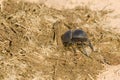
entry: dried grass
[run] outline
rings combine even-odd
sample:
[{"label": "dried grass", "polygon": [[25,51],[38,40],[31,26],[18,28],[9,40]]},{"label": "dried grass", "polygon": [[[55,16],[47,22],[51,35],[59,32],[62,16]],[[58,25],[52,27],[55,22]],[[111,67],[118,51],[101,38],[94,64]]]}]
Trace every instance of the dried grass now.
[{"label": "dried grass", "polygon": [[[89,10],[89,6],[80,6],[74,9],[65,10],[59,11],[61,10],[56,10],[51,8],[47,8],[46,6],[33,3],[21,2],[17,3],[12,1],[13,0],[9,0],[4,2],[4,7],[2,12],[0,12],[0,80],[8,80],[12,79],[25,80],[31,79],[40,80],[60,80],[58,79],[65,80],[85,80],[96,79],[96,76],[103,67],[103,64],[107,64],[112,65],[120,64],[120,54],[119,56],[120,48],[119,50],[120,42],[120,35],[111,31],[107,31],[103,29],[106,18],[110,16],[107,15],[113,11],[109,10],[106,10],[94,11],[90,9]],[[84,55],[80,52],[78,52],[76,56],[74,55],[73,51],[68,49],[66,50],[62,46],[60,38],[61,36],[68,28],[72,29],[76,29],[77,28],[82,29],[87,32],[89,37],[93,44],[96,52],[92,52],[91,55],[92,59],[89,58]],[[87,47],[85,48],[89,50]]]}]

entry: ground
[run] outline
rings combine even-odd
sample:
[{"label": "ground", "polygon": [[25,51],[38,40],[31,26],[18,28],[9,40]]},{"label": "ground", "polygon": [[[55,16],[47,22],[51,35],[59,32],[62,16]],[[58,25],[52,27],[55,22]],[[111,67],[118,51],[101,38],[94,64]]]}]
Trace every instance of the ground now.
[{"label": "ground", "polygon": [[[120,33],[119,35],[120,30],[118,26],[112,24],[111,20],[116,17],[118,18],[119,15],[116,16],[114,9],[109,9],[108,6],[102,8],[94,9],[88,4],[84,4],[75,6],[73,5],[71,9],[69,5],[60,7],[61,3],[60,2],[57,9],[57,2],[55,5],[56,0],[53,3],[51,0],[43,1],[35,0],[27,1],[29,0],[24,1],[20,0],[17,1],[13,0],[1,0],[0,23],[0,80],[111,80],[118,80],[120,73],[120,65]],[[81,48],[77,49],[75,48],[76,52],[70,47],[68,48],[64,47],[61,41],[61,35],[66,31],[70,29],[80,29],[84,30],[87,34],[93,45],[95,51],[91,51],[88,46],[85,47],[91,58],[87,57],[81,52]],[[114,77],[109,79],[109,76],[111,76],[111,72]],[[103,71],[107,68],[107,72]],[[68,4],[70,3],[65,2]],[[116,19],[115,20],[117,23]]]}]

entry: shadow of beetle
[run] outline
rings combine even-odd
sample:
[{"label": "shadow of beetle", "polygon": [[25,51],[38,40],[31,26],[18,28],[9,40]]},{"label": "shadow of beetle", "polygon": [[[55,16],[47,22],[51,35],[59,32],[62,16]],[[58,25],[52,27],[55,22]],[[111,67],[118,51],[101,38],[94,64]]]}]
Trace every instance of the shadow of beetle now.
[{"label": "shadow of beetle", "polygon": [[91,51],[94,51],[93,47],[90,40],[89,40],[87,35],[86,32],[82,31],[84,30],[77,29],[76,30],[72,30],[74,31],[70,30],[66,31],[61,37],[63,45],[66,47],[71,46],[69,45],[74,45],[74,44],[78,46],[76,47],[81,46],[83,49],[83,53],[87,56],[89,56],[87,52],[84,47],[85,46],[85,42],[87,42],[89,47],[93,50]]}]

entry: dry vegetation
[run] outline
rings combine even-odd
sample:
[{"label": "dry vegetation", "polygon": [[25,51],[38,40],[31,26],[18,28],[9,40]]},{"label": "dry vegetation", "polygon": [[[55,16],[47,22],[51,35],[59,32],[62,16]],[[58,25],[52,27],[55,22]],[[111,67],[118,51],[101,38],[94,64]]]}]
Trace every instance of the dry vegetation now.
[{"label": "dry vegetation", "polygon": [[[4,2],[4,7],[3,9],[0,13],[0,80],[92,80],[96,79],[96,75],[103,69],[103,65],[115,65],[120,64],[120,34],[118,34],[112,31],[106,31],[103,27],[107,17],[109,17],[109,14],[113,11],[102,9],[104,10],[94,11],[90,9],[89,10],[89,6],[81,6],[74,9],[64,10],[61,11],[59,10],[52,9],[40,4],[21,2],[18,3],[11,0],[9,0]],[[92,42],[94,46],[95,50],[94,52],[91,52],[87,46],[86,47],[87,51],[89,52],[92,59],[91,59],[87,57],[79,51],[78,50],[75,56],[74,53],[72,49],[65,49],[62,45],[60,37],[68,28],[72,29],[76,29],[77,28],[82,29],[88,33],[89,37]]]}]

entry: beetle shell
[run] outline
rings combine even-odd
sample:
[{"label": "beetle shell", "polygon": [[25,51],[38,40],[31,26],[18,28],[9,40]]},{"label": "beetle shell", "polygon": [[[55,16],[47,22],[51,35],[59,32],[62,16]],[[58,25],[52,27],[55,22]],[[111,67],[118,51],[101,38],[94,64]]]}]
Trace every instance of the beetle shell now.
[{"label": "beetle shell", "polygon": [[84,42],[87,42],[89,47],[94,51],[93,47],[89,39],[88,38],[87,34],[85,34],[87,33],[79,29],[75,29],[77,30],[72,30],[74,31],[70,30],[66,32],[61,36],[62,40],[64,46],[68,46],[72,44],[76,44],[77,46],[81,45],[83,49],[83,53],[88,56],[89,56],[85,49],[84,48]]},{"label": "beetle shell", "polygon": [[62,35],[62,39],[63,43],[71,43],[72,35],[72,31],[70,30],[66,32]]},{"label": "beetle shell", "polygon": [[84,42],[88,40],[87,34],[83,31],[78,29],[76,30],[74,30],[72,34],[72,41],[75,42],[80,42],[78,41],[83,42]]}]

